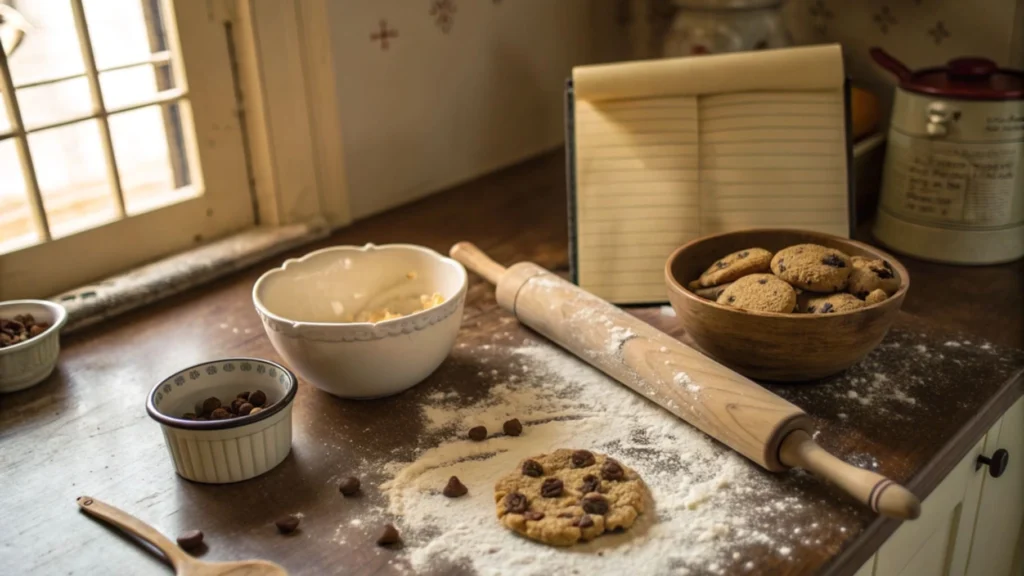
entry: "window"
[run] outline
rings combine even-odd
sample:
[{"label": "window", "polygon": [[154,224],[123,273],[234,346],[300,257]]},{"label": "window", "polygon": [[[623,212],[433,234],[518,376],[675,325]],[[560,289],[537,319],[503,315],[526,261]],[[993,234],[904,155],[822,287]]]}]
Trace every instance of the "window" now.
[{"label": "window", "polygon": [[45,297],[252,225],[254,217],[233,75],[229,34],[223,19],[210,13],[216,3],[185,0],[0,0],[0,89],[3,93],[0,125],[0,298]]}]

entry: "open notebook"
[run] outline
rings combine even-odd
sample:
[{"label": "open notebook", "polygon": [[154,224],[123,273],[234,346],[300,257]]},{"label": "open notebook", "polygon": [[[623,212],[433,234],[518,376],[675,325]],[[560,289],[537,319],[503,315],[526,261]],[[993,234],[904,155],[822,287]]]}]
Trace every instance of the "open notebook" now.
[{"label": "open notebook", "polygon": [[665,302],[664,265],[672,250],[699,236],[747,228],[770,227],[804,228],[848,237],[852,230],[846,83],[840,46],[830,45],[732,54],[577,67],[567,90],[567,153],[569,180],[572,279],[582,287],[616,304]]}]

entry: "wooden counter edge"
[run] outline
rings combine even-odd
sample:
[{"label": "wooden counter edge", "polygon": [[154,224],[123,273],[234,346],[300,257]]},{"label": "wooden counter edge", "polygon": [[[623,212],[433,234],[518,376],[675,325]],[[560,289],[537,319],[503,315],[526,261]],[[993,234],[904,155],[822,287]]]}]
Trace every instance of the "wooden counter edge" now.
[{"label": "wooden counter edge", "polygon": [[[921,498],[922,503],[963,458],[978,441],[1024,394],[1024,370],[1018,370],[988,401],[943,447],[905,486]],[[879,516],[849,545],[824,566],[821,575],[826,576],[851,576],[878,551],[888,538],[900,527],[903,523]]]}]

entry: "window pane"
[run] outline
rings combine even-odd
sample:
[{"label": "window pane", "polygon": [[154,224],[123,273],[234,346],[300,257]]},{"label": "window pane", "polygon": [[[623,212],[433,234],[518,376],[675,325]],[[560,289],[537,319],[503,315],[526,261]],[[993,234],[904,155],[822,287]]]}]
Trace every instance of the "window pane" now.
[{"label": "window pane", "polygon": [[16,90],[16,94],[20,105],[23,122],[28,130],[47,124],[70,119],[91,113],[93,109],[87,78],[78,78],[61,82]]},{"label": "window pane", "polygon": [[39,242],[32,221],[31,213],[14,141],[10,139],[0,142],[0,174],[4,174],[0,181],[0,253],[8,252]]},{"label": "window pane", "polygon": [[111,116],[109,122],[120,175],[127,214],[132,215],[175,203],[196,196],[196,191],[188,186],[189,180],[188,169],[181,134],[178,104],[167,106],[153,106]]},{"label": "window pane", "polygon": [[54,239],[116,220],[116,206],[111,185],[107,177],[107,169],[99,129],[95,119],[31,134],[28,138],[43,198],[44,207],[49,218],[51,233]]},{"label": "window pane", "polygon": [[148,57],[151,51],[143,4],[158,5],[158,0],[85,0],[83,3],[97,67],[99,69],[139,60]]},{"label": "window pane", "polygon": [[29,23],[31,27],[25,34],[20,44],[9,57],[9,65],[15,85],[46,78],[51,78],[84,72],[84,65],[81,57],[78,39],[73,19],[70,2],[66,0],[32,0],[27,2],[14,2],[15,8]]},{"label": "window pane", "polygon": [[124,106],[134,104],[153,97],[158,91],[174,87],[169,65],[151,66],[142,66],[107,72],[100,73],[99,78],[105,106],[109,109],[115,109]]}]

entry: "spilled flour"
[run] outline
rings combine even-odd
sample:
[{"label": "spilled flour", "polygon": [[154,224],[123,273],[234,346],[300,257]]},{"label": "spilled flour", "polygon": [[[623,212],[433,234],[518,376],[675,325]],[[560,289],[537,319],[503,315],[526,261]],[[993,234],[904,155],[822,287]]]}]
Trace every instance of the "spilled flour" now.
[{"label": "spilled flour", "polygon": [[[814,545],[813,529],[802,535],[773,531],[779,515],[804,507],[796,495],[783,495],[765,505],[763,496],[774,482],[754,465],[580,361],[551,346],[529,345],[509,349],[511,365],[521,376],[515,381],[493,384],[485,397],[468,407],[460,406],[448,394],[431,393],[421,411],[429,432],[441,435],[446,440],[418,454],[414,462],[392,462],[383,469],[392,478],[381,487],[387,499],[388,514],[395,516],[406,540],[405,558],[414,571],[444,571],[446,566],[465,566],[480,574],[531,575],[636,572],[655,574],[725,574],[754,568],[739,550],[785,557],[801,538]],[[609,454],[636,470],[646,482],[654,498],[653,506],[628,532],[603,536],[592,542],[567,549],[549,547],[521,538],[504,529],[496,520],[492,486],[498,478],[513,470],[523,458],[561,448],[586,448]],[[452,474],[470,488],[467,497],[447,499],[440,492]],[[508,437],[499,433],[503,422],[515,416],[525,425],[522,437]],[[465,440],[466,429],[483,424],[492,436],[482,443]],[[684,375],[677,383],[687,386],[700,386]]]}]

